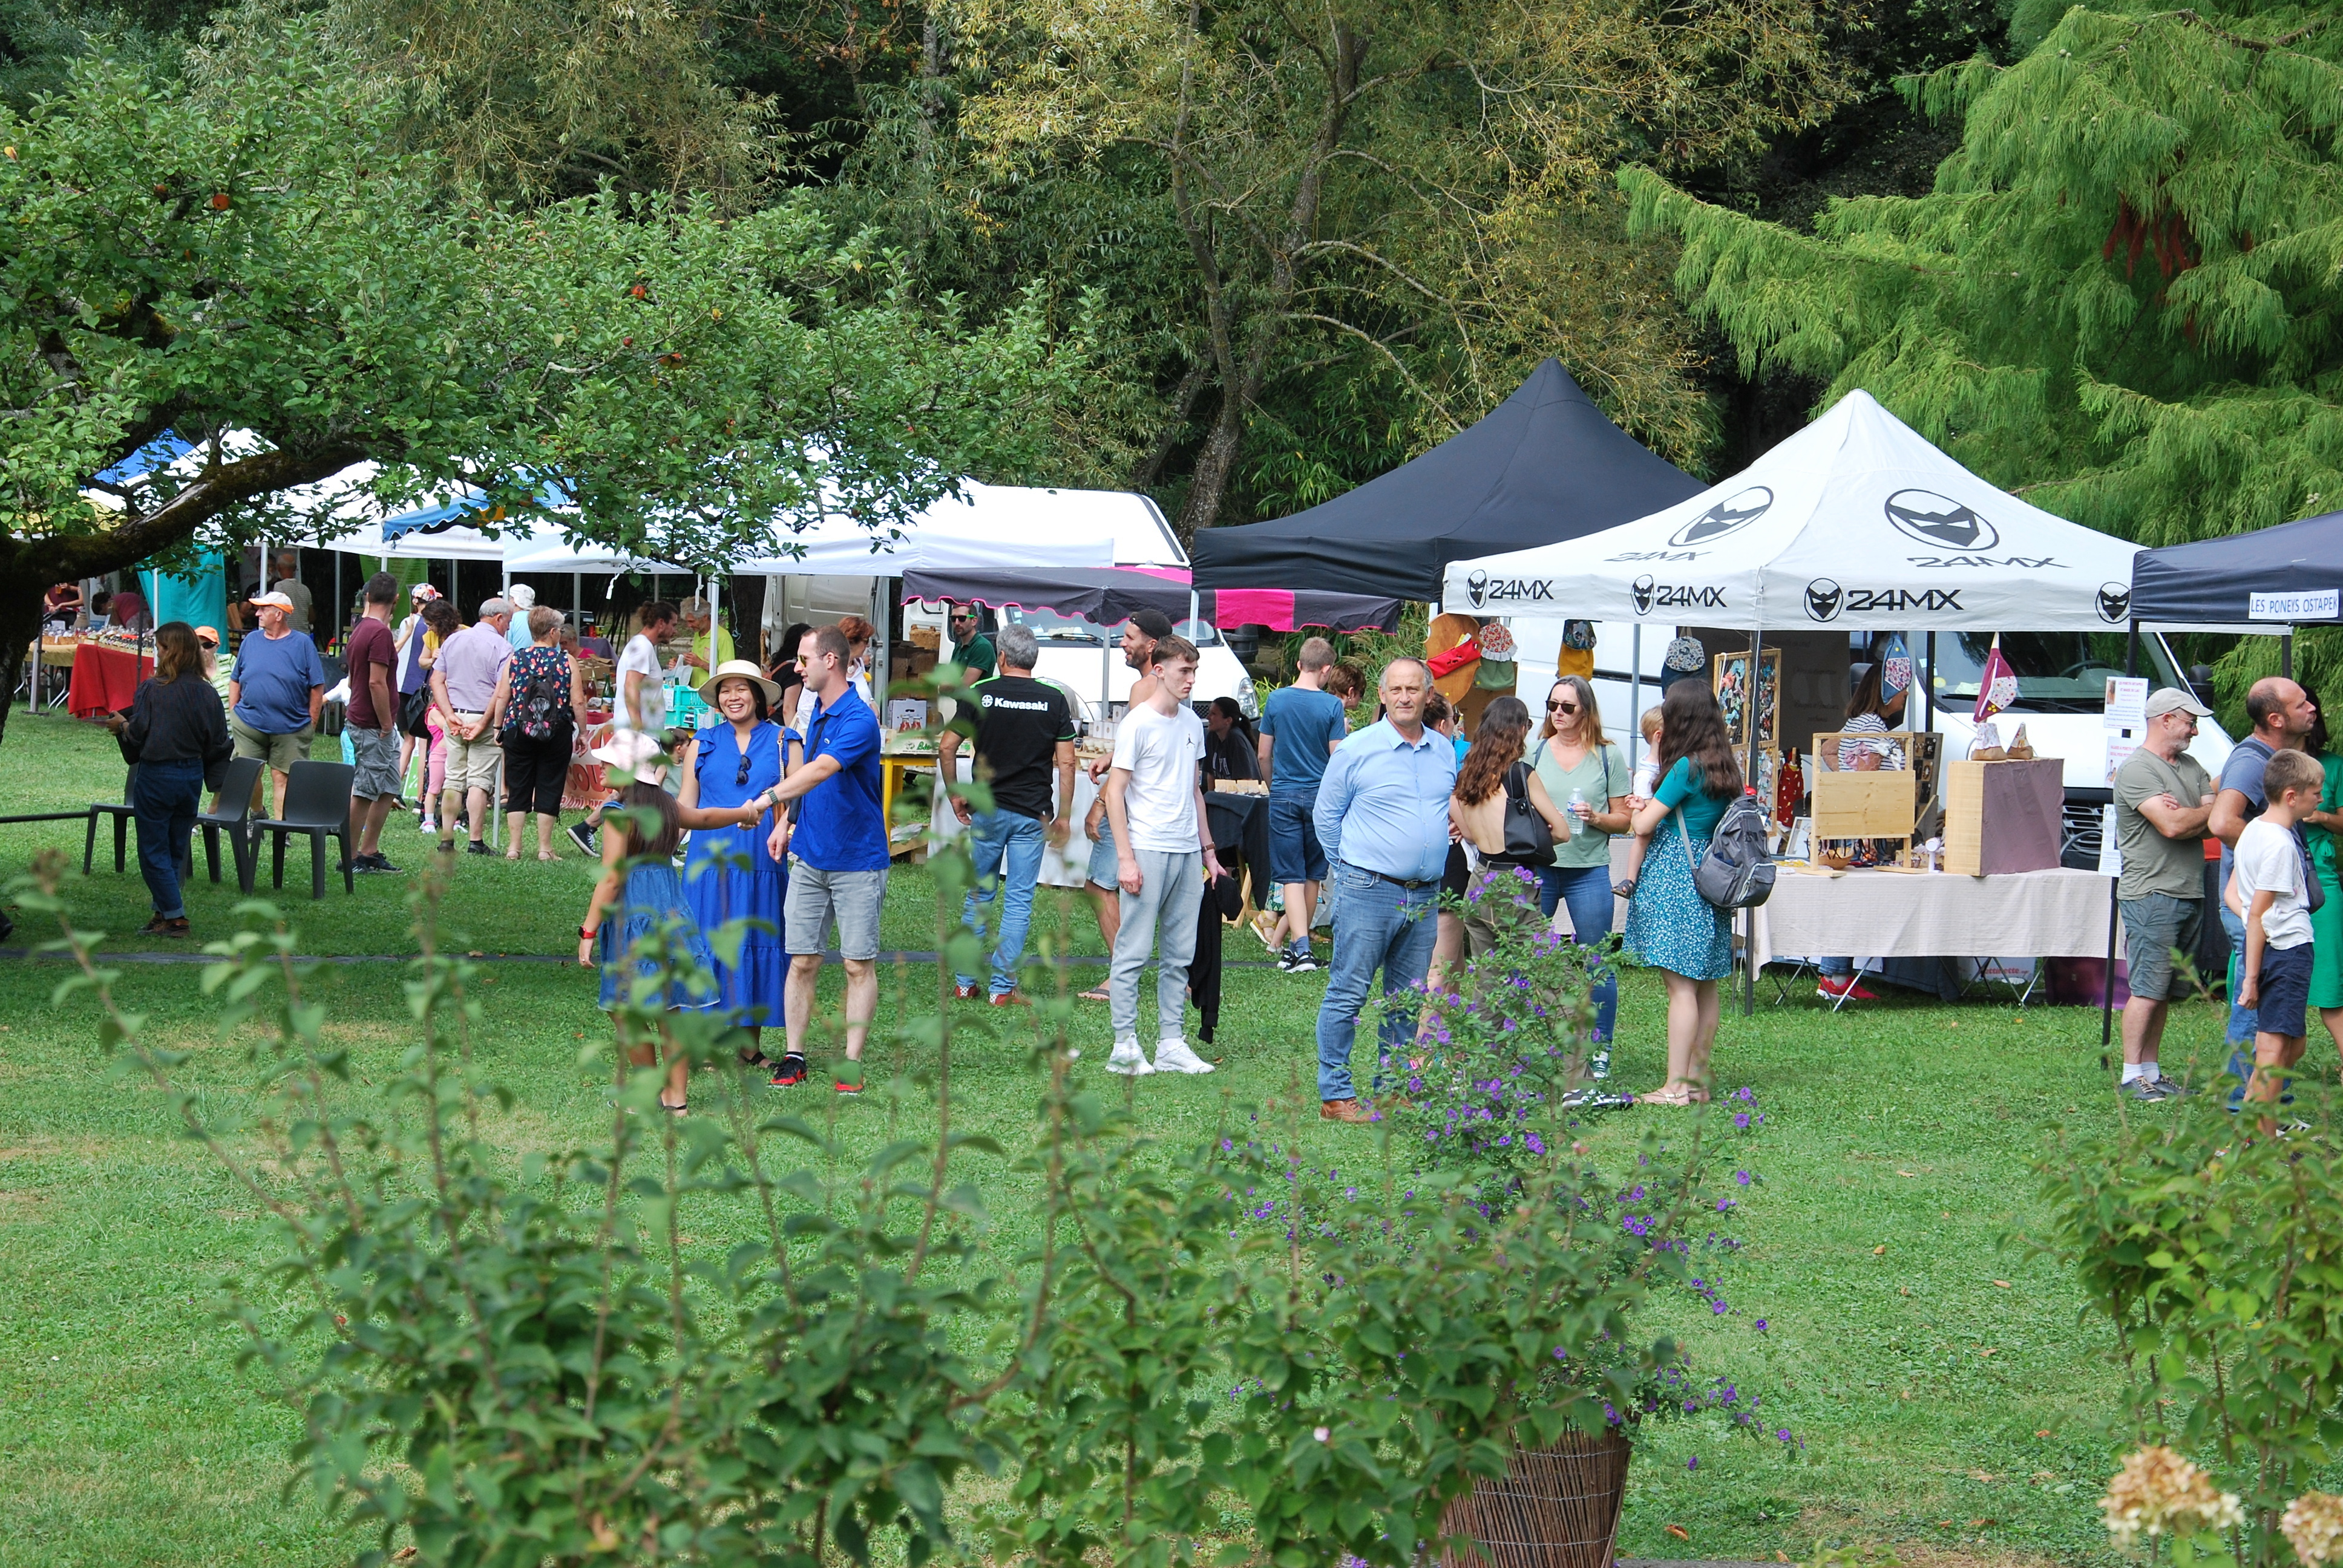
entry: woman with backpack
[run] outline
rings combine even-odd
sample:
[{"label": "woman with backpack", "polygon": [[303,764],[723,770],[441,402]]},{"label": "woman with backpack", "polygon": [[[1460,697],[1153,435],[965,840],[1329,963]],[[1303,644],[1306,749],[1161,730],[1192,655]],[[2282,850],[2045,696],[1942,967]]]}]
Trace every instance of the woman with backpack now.
[{"label": "woman with backpack", "polygon": [[1554,802],[1541,779],[1523,759],[1530,727],[1529,709],[1516,697],[1496,697],[1487,704],[1472,744],[1458,769],[1450,804],[1451,825],[1477,853],[1482,870],[1462,916],[1468,950],[1476,960],[1495,945],[1495,921],[1477,905],[1483,899],[1509,897],[1511,878],[1489,876],[1519,869],[1539,869],[1554,861],[1555,848],[1572,839],[1574,820]]},{"label": "woman with backpack", "polygon": [[[1576,945],[1592,948],[1606,944],[1612,931],[1614,901],[1610,872],[1610,837],[1628,831],[1633,820],[1626,798],[1634,792],[1631,772],[1619,748],[1605,739],[1593,688],[1584,676],[1557,677],[1547,694],[1545,717],[1529,759],[1548,797],[1574,819],[1574,831],[1567,842],[1557,841],[1554,864],[1540,869],[1542,910],[1549,919],[1566,903]],[[1592,1078],[1606,1079],[1617,1007],[1617,976],[1607,964],[1591,971],[1596,1019],[1587,1068]]]},{"label": "woman with backpack", "polygon": [[1680,1106],[1708,1101],[1708,1063],[1720,1016],[1719,981],[1730,974],[1734,962],[1730,916],[1702,897],[1694,873],[1726,809],[1743,793],[1743,774],[1728,737],[1722,710],[1704,683],[1686,680],[1671,684],[1663,701],[1658,785],[1652,799],[1634,813],[1634,829],[1652,838],[1630,904],[1625,940],[1644,964],[1662,970],[1668,996],[1668,1070],[1663,1088],[1639,1097],[1645,1103]]},{"label": "woman with backpack", "polygon": [[528,613],[531,644],[508,661],[493,700],[506,717],[498,739],[504,752],[508,860],[520,859],[524,817],[533,810],[536,815],[539,861],[555,861],[554,836],[576,734],[586,725],[588,709],[582,671],[559,644],[563,613],[539,605]]}]

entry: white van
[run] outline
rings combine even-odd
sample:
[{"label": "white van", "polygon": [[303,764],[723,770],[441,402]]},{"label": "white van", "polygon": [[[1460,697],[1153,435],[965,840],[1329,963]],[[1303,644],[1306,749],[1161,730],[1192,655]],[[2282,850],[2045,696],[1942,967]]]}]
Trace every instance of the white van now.
[{"label": "white van", "polygon": [[[2021,722],[2036,754],[2064,760],[2066,864],[2087,869],[2097,865],[2103,806],[2112,799],[2107,774],[2107,732],[2102,722],[2106,679],[2124,673],[2121,634],[2005,632],[2001,649],[2018,678],[2018,703],[1996,719],[2005,743]],[[1916,699],[1907,705],[1908,723],[1943,734],[1945,759],[1966,758],[1974,741],[1973,714],[1983,666],[1995,638],[1991,632],[1936,633],[1933,715]],[[1630,626],[1597,626],[1594,687],[1605,732],[1624,749],[1632,741],[1636,709],[1629,678],[1636,639]],[[1538,684],[1534,674],[1553,669],[1560,622],[1514,622],[1524,691]],[[2176,657],[2159,634],[2141,633],[2138,673],[2152,688],[2189,688]],[[1646,627],[1641,639],[1642,706],[1655,706],[1671,628]],[[2217,719],[2203,719],[2189,752],[2217,779],[2233,743]],[[1906,633],[1906,642],[1920,663],[1926,664],[1926,634]],[[1851,652],[1858,659],[1870,634],[1851,634]]]}]

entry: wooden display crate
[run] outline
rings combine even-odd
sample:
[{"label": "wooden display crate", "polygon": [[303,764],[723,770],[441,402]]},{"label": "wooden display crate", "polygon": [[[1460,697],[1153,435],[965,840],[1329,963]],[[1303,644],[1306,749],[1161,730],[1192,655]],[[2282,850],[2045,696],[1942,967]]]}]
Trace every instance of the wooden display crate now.
[{"label": "wooden display crate", "polygon": [[1957,761],[1949,764],[1945,792],[1944,869],[1948,873],[1980,876],[2053,869],[2059,864],[2064,793],[2062,759],[2036,759],[2025,760]]},{"label": "wooden display crate", "polygon": [[1917,817],[1914,778],[1908,770],[1866,772],[1824,770],[1812,778],[1812,817],[1814,836],[1823,840],[1909,838]]}]

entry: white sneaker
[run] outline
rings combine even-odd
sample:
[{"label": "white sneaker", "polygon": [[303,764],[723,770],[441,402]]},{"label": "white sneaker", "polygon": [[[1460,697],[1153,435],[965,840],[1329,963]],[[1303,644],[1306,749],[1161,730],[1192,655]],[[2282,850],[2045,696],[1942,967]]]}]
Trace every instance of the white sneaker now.
[{"label": "white sneaker", "polygon": [[1213,1065],[1198,1057],[1182,1038],[1175,1037],[1160,1041],[1155,1055],[1155,1070],[1159,1072],[1174,1072],[1189,1074],[1205,1074],[1214,1071]]},{"label": "white sneaker", "polygon": [[1106,1066],[1107,1071],[1130,1076],[1150,1076],[1157,1070],[1149,1063],[1134,1037],[1116,1040]]}]

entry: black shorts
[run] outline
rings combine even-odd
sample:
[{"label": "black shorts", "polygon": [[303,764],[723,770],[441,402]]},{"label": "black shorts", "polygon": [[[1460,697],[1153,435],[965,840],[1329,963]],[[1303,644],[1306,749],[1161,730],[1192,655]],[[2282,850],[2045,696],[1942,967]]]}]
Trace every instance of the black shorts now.
[{"label": "black shorts", "polygon": [[1466,854],[1461,843],[1451,843],[1441,879],[1441,891],[1445,896],[1463,897],[1467,890],[1471,874]]},{"label": "black shorts", "polygon": [[2308,941],[2290,948],[2266,948],[2258,977],[2256,1012],[2258,1032],[2298,1038],[2306,1035],[2308,996],[2314,966],[2314,946]]}]

